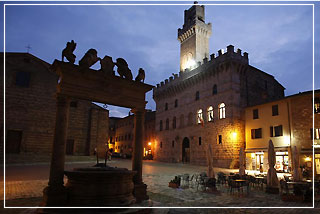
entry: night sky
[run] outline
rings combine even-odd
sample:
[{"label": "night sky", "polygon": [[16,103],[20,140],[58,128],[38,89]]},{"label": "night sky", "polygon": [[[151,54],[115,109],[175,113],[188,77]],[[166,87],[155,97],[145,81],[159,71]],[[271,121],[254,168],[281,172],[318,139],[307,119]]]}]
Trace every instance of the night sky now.
[{"label": "night sky", "polygon": [[[7,52],[27,52],[26,46],[31,45],[30,53],[49,63],[57,59],[61,60],[61,53],[67,42],[73,39],[77,44],[77,48],[74,53],[77,57],[76,65],[88,49],[95,48],[98,52],[98,56],[102,58],[106,55],[112,56],[114,61],[119,57],[125,58],[135,77],[140,66],[146,71],[146,83],[155,85],[175,73],[179,72],[180,46],[177,36],[177,29],[182,28],[184,11],[191,5],[156,5],[123,6],[107,5],[89,6],[63,5],[43,6],[23,6],[7,5],[5,9],[5,46]],[[313,46],[312,37],[313,28],[312,23],[312,6],[305,5],[285,6],[273,6],[269,5],[249,6],[245,5],[237,6],[206,5],[205,11],[206,15],[205,20],[212,23],[212,35],[210,39],[210,53],[216,53],[220,49],[224,49],[230,44],[249,53],[249,64],[273,75],[286,89],[284,94],[289,95],[312,89],[312,50]],[[315,7],[315,88],[320,89],[320,45],[319,41],[320,23],[320,6],[319,1]],[[117,108],[109,105],[110,115],[123,117],[128,114],[129,109]],[[147,109],[156,109],[151,90],[147,95]],[[3,26],[3,10],[1,10],[0,20]],[[97,63],[93,68],[98,70],[101,63]],[[174,2],[179,4],[184,3],[190,4],[193,2]],[[217,2],[198,2],[200,3],[215,3]],[[51,3],[49,2],[34,2],[38,3]],[[3,42],[0,47],[4,49]],[[3,40],[3,33],[0,38]],[[268,2],[273,4],[278,2]],[[296,4],[300,2],[292,2]]]}]

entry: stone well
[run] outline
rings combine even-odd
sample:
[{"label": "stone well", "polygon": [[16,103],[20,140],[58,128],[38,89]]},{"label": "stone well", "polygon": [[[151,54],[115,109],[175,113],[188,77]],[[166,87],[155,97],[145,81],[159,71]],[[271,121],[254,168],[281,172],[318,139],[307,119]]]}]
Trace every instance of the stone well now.
[{"label": "stone well", "polygon": [[68,193],[68,197],[67,206],[86,206],[90,207],[97,206],[127,206],[135,202],[135,198],[132,193],[133,193],[134,184],[133,183],[133,177],[136,173],[135,171],[131,171],[127,169],[123,168],[115,168],[106,166],[108,167],[76,168],[71,171],[65,171],[65,175],[68,177],[68,181],[66,187]]}]

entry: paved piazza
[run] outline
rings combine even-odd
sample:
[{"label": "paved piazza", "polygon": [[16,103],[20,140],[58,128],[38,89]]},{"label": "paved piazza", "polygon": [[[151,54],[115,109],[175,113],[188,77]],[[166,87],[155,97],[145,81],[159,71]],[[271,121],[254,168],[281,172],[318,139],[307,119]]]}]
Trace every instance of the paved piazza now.
[{"label": "paved piazza", "polygon": [[[206,171],[206,167],[182,164],[167,163],[163,163],[151,161],[144,161],[143,166],[143,177],[144,181],[148,186],[148,193],[150,200],[142,204],[142,206],[163,207],[312,207],[312,203],[283,202],[278,195],[273,195],[267,194],[257,187],[251,188],[249,195],[235,193],[231,195],[228,191],[228,187],[223,185],[217,185],[218,192],[214,193],[210,193],[204,192],[195,188],[181,189],[168,188],[168,182],[174,178],[174,176],[186,173],[192,174]],[[6,200],[22,198],[29,198],[42,197],[42,190],[47,184],[47,179],[39,179],[16,181],[10,181],[6,182]],[[274,210],[266,209],[244,209],[240,209],[219,209],[219,213],[241,213],[270,212],[292,213],[319,212],[319,209],[279,209]],[[162,209],[153,210],[154,213],[211,213],[218,210],[214,209],[172,209],[164,208]],[[108,164],[112,166],[131,168],[131,160],[114,159]],[[88,163],[66,164],[66,168],[93,165]],[[221,171],[228,173],[235,170],[216,168],[215,172]],[[319,197],[314,205],[319,208]],[[3,196],[3,182],[0,191]],[[11,171],[8,170],[8,180],[9,179]],[[32,167],[30,165],[25,165],[24,168]],[[43,165],[40,170],[44,169]]]}]

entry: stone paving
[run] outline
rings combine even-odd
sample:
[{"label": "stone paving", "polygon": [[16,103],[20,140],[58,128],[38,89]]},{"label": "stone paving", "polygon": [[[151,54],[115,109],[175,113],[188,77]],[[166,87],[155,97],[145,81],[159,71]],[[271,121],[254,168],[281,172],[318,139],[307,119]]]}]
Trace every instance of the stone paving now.
[{"label": "stone paving", "polygon": [[[148,194],[150,198],[149,202],[142,206],[167,207],[162,209],[153,210],[153,213],[213,213],[217,212],[222,213],[254,213],[258,212],[285,213],[292,213],[319,212],[320,204],[317,198],[315,205],[316,209],[244,209],[230,209],[202,209],[168,209],[168,207],[307,207],[312,207],[312,203],[294,202],[283,202],[278,195],[273,195],[267,194],[258,187],[251,188],[249,195],[235,193],[231,195],[228,191],[228,187],[224,185],[217,185],[218,192],[212,193],[203,192],[201,189],[191,188],[184,189],[180,188],[176,189],[168,187],[168,182],[173,179],[175,175],[187,173],[192,174],[205,171],[206,167],[178,164],[148,162],[144,162],[143,177],[144,182],[148,185]],[[42,190],[47,184],[48,180],[33,180],[31,181],[16,181],[6,182],[6,200],[10,200],[20,198],[25,198],[42,197]],[[120,167],[130,167],[131,161],[112,161],[109,165]],[[215,172],[222,171],[228,173],[233,170],[215,168]],[[3,196],[3,182],[0,182],[0,192]]]}]

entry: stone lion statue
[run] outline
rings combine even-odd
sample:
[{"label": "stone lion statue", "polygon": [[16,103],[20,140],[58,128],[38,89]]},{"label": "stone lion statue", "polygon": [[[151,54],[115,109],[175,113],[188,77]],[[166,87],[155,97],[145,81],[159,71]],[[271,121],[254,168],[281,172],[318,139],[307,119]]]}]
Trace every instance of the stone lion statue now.
[{"label": "stone lion statue", "polygon": [[89,49],[79,62],[79,65],[83,67],[89,68],[97,62],[97,61],[101,58],[97,57],[97,51],[94,49]]},{"label": "stone lion statue", "polygon": [[135,81],[137,81],[142,82],[140,81],[144,82],[145,78],[145,71],[141,68],[139,68],[138,74],[135,79]]},{"label": "stone lion statue", "polygon": [[100,59],[101,70],[100,68],[100,70],[107,75],[113,75],[113,76],[115,75],[115,71],[113,69],[115,65],[112,59],[112,57],[106,55],[103,59]]},{"label": "stone lion statue", "polygon": [[119,73],[120,77],[127,79],[132,80],[133,78],[131,71],[128,67],[128,65],[126,61],[122,58],[118,58],[116,61],[115,65],[117,65],[117,72]]},{"label": "stone lion statue", "polygon": [[62,61],[64,61],[64,57],[66,57],[66,58],[70,63],[74,64],[76,57],[73,53],[73,52],[76,48],[76,44],[77,45],[74,41],[73,39],[71,42],[67,42],[65,49],[63,49],[62,54]]}]

